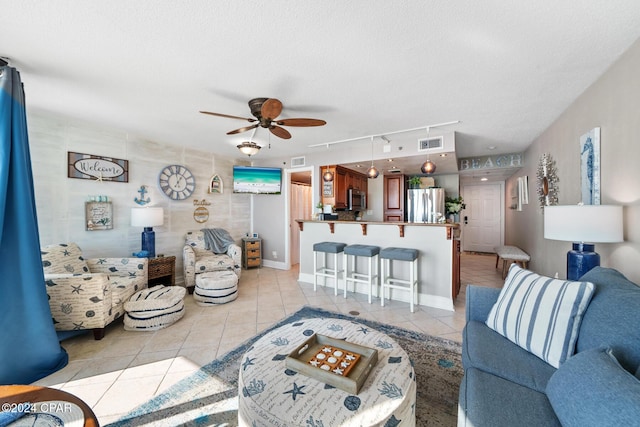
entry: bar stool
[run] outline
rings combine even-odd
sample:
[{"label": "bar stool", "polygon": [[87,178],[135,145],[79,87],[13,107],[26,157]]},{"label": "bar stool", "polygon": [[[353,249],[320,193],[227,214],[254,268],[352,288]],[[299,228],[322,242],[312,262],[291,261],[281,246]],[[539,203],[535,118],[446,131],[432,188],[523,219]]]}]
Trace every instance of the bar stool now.
[{"label": "bar stool", "polygon": [[[347,290],[349,282],[353,282],[354,292],[356,291],[356,283],[363,283],[368,284],[368,300],[371,305],[372,299],[372,290],[375,285],[377,290],[379,274],[373,275],[373,263],[375,262],[377,272],[379,272],[378,262],[379,258],[380,247],[368,245],[355,244],[349,245],[344,248],[343,264],[345,273],[344,276],[345,280],[344,297],[347,298]],[[368,273],[357,273],[357,261],[358,257],[364,257],[368,258]],[[353,269],[349,271],[349,261],[350,257],[353,261]]]},{"label": "bar stool", "polygon": [[[319,277],[323,277],[325,287],[327,278],[333,278],[334,282],[334,295],[337,296],[338,286],[338,275],[344,271],[338,269],[338,254],[343,252],[346,245],[345,243],[333,242],[321,242],[313,244],[314,286],[314,291],[317,291],[317,281]],[[329,268],[327,262],[327,253],[331,253],[334,254],[334,261],[333,268]],[[317,257],[318,253],[323,253],[323,266],[318,267],[317,262]]]},{"label": "bar stool", "polygon": [[[381,266],[381,306],[384,307],[385,289],[396,289],[410,291],[410,309],[413,314],[414,310],[414,301],[417,302],[418,286],[418,263],[419,251],[415,249],[391,247],[380,250]],[[409,280],[393,277],[391,271],[392,261],[399,261],[410,262],[409,275]]]}]

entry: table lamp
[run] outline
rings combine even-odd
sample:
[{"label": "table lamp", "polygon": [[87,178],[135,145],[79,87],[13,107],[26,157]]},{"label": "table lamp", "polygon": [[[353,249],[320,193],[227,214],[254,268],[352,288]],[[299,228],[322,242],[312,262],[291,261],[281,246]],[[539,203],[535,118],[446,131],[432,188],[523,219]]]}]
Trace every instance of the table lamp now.
[{"label": "table lamp", "polygon": [[563,206],[544,206],[544,238],[553,240],[570,241],[574,242],[571,250],[567,254],[567,280],[576,280],[593,268],[600,265],[600,255],[595,252],[595,243],[611,243],[624,241],[623,236],[623,214],[622,206],[604,205],[567,205]]},{"label": "table lamp", "polygon": [[144,230],[141,235],[141,244],[142,250],[147,252],[149,258],[155,258],[155,233],[153,230],[153,226],[158,226],[163,225],[163,216],[164,218],[163,208],[159,207],[143,207],[139,208],[131,208],[131,226],[144,226]]}]

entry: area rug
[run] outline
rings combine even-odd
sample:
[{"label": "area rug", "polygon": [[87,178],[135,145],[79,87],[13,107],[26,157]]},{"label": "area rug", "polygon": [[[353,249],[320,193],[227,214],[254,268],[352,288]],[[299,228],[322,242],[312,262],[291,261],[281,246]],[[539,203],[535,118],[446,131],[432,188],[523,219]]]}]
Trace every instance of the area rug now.
[{"label": "area rug", "polygon": [[291,322],[312,318],[337,318],[361,323],[387,334],[403,347],[413,362],[417,381],[416,426],[455,426],[457,422],[457,412],[458,392],[463,373],[461,361],[461,347],[459,343],[348,315],[306,306],[218,359],[204,366],[197,372],[174,385],[164,393],[148,401],[108,427],[171,425],[200,426],[237,426],[238,373],[243,354],[262,336],[274,329]]}]

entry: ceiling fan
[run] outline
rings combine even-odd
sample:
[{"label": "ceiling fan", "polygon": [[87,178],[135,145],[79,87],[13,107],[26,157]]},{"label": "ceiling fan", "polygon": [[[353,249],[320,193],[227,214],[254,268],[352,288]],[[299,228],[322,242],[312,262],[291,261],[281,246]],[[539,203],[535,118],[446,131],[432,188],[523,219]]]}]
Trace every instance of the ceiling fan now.
[{"label": "ceiling fan", "polygon": [[236,134],[257,128],[259,126],[269,129],[270,132],[276,136],[283,139],[291,139],[291,134],[281,126],[303,127],[322,126],[326,124],[324,120],[305,118],[299,118],[277,119],[283,108],[282,102],[274,98],[253,98],[248,103],[252,115],[256,118],[249,118],[205,111],[200,111],[200,113],[222,117],[244,120],[257,123],[227,132],[227,135],[231,135]]}]

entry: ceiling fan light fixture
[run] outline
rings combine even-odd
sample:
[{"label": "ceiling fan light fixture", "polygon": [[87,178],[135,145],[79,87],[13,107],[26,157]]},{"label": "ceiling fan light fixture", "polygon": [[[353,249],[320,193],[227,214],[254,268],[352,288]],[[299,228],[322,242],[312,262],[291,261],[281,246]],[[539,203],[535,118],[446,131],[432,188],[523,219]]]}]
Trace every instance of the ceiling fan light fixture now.
[{"label": "ceiling fan light fixture", "polygon": [[426,174],[432,174],[434,173],[436,169],[436,165],[432,161],[428,160],[421,166],[421,171]]},{"label": "ceiling fan light fixture", "polygon": [[236,146],[244,155],[251,156],[257,154],[261,148],[261,146],[260,146],[254,142],[246,141]]}]

